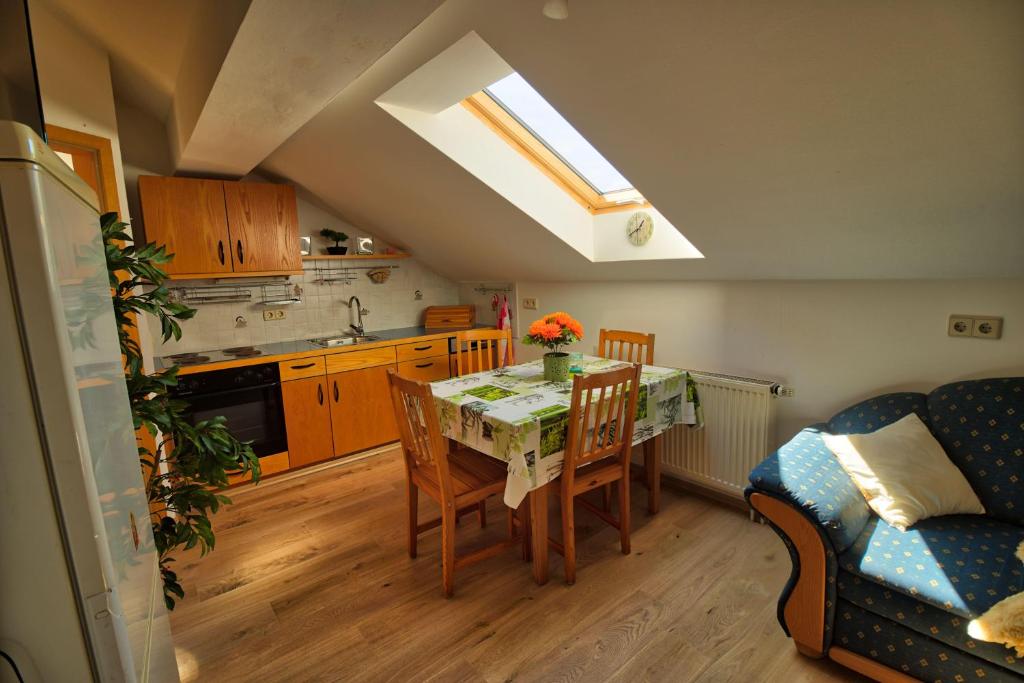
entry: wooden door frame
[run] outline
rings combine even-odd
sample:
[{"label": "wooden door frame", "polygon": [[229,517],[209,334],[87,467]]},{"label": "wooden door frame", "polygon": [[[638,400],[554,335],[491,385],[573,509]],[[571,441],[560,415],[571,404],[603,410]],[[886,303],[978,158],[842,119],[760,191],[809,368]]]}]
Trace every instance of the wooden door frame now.
[{"label": "wooden door frame", "polygon": [[111,140],[106,138],[51,124],[46,124],[46,137],[49,144],[58,143],[97,153],[100,191],[99,198],[101,213],[114,212],[120,215],[121,211]]}]

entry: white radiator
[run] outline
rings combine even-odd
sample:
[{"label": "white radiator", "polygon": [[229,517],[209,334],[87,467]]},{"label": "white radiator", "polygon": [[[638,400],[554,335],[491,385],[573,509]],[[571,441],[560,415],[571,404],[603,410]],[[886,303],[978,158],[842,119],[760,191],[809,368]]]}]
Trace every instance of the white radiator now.
[{"label": "white radiator", "polygon": [[775,381],[740,377],[708,372],[691,371],[704,412],[705,428],[697,430],[685,425],[673,428],[665,434],[662,453],[663,473],[741,499],[750,471],[769,454],[775,439],[775,394],[780,388]]}]

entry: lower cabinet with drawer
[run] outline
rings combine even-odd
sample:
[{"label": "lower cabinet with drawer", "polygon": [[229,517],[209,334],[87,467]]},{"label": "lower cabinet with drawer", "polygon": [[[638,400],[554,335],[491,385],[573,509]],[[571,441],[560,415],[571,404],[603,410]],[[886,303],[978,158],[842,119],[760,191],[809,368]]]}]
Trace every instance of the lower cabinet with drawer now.
[{"label": "lower cabinet with drawer", "polygon": [[448,338],[434,340],[300,358],[279,363],[288,448],[280,465],[273,467],[274,472],[300,467],[373,448],[399,439],[386,372],[392,368],[403,376],[423,381],[447,380],[453,373],[449,370]]},{"label": "lower cabinet with drawer", "polygon": [[398,362],[398,374],[406,378],[429,382],[450,378],[449,355],[445,355],[406,361]]}]

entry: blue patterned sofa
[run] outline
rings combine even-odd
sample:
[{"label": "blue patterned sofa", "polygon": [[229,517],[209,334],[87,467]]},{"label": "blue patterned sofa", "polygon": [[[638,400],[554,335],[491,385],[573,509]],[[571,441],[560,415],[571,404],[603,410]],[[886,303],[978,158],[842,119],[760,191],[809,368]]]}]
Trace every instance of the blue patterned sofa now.
[{"label": "blue patterned sofa", "polygon": [[[794,570],[779,599],[778,618],[800,652],[811,657],[825,656],[878,680],[973,681],[1024,681],[1024,661],[1002,645],[973,640],[965,632],[968,622],[1008,595],[1024,590],[1024,571],[1013,553],[1024,537],[1024,377],[963,381],[939,387],[930,393],[893,393],[870,399],[842,411],[826,422],[807,427],[752,471],[746,499],[787,543]],[[925,519],[902,533],[879,519],[821,439],[821,433],[869,433],[912,412],[918,414],[965,476],[986,508],[986,515],[958,515]]]}]

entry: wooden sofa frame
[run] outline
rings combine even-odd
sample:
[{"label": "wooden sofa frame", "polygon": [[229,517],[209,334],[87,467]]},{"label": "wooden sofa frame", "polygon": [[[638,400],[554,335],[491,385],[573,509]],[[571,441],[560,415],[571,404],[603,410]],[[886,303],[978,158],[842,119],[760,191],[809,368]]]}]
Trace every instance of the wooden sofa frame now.
[{"label": "wooden sofa frame", "polygon": [[780,499],[758,492],[749,494],[749,505],[791,541],[798,556],[798,562],[794,564],[791,589],[780,611],[780,616],[799,653],[812,658],[828,657],[837,663],[882,683],[912,683],[917,680],[852,651],[834,646],[825,649],[826,552],[817,527],[796,508]]}]

